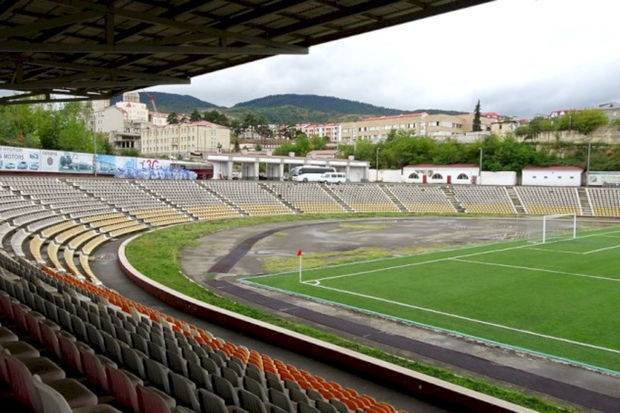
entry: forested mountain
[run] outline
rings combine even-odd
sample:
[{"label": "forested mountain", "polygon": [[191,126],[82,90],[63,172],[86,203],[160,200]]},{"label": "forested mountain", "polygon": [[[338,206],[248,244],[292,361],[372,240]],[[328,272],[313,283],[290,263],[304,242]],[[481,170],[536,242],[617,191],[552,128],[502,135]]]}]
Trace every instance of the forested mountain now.
[{"label": "forested mountain", "polygon": [[[163,112],[191,113],[195,109],[201,111],[209,109],[217,108],[218,106],[214,104],[197,98],[193,96],[170,93],[146,91],[139,92],[141,102],[148,105],[149,110],[153,110],[150,100],[153,96],[158,111]],[[113,97],[112,104],[113,104],[123,99],[121,95]]]},{"label": "forested mountain", "polygon": [[337,115],[355,114],[360,115],[397,115],[407,111],[376,106],[371,104],[328,96],[287,94],[280,95],[272,95],[236,104],[234,108],[242,107],[255,109],[260,108],[291,106],[303,108],[312,111],[322,112]]}]

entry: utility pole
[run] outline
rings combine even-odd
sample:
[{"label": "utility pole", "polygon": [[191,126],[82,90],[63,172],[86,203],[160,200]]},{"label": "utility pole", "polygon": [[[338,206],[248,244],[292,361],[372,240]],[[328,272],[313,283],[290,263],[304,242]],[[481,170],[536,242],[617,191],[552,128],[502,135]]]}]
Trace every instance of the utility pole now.
[{"label": "utility pole", "polygon": [[97,172],[96,155],[96,135],[97,134],[93,133],[93,172],[95,177],[97,176]]},{"label": "utility pole", "polygon": [[481,184],[481,177],[483,165],[483,148],[481,145],[480,149],[479,164],[479,182],[477,183]]},{"label": "utility pole", "polygon": [[587,155],[586,174],[586,186],[589,186],[589,176],[590,168],[591,148],[591,142],[589,142],[588,145]]},{"label": "utility pole", "polygon": [[379,180],[378,178],[379,176],[379,146],[377,146],[376,155],[376,182],[380,181]]}]

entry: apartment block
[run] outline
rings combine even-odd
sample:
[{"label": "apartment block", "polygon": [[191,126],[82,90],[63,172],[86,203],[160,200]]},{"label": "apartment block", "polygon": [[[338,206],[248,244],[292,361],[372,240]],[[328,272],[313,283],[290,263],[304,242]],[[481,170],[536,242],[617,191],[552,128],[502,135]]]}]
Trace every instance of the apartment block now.
[{"label": "apartment block", "polygon": [[230,129],[224,126],[219,125],[206,121],[198,121],[186,123],[172,124],[164,126],[149,125],[142,129],[142,155],[157,156],[189,157],[190,154],[214,152],[220,150],[228,150],[230,147]]},{"label": "apartment block", "polygon": [[[346,122],[341,124],[342,142],[350,142],[360,139],[364,139],[376,142],[386,139],[392,130],[402,130],[418,136],[426,136],[441,139],[445,139],[473,131],[473,114],[454,115],[444,114],[429,114],[425,112],[420,112],[391,116],[378,116],[365,118],[354,122]],[[485,114],[480,117],[483,131],[491,131],[492,124],[498,121],[500,115],[492,114]]]},{"label": "apartment block", "polygon": [[341,124],[335,124],[331,123],[325,124],[314,124],[307,123],[303,124],[299,124],[295,125],[296,129],[297,129],[304,133],[308,136],[316,136],[323,137],[327,138],[330,143],[336,143],[340,142],[342,135],[342,128]]}]

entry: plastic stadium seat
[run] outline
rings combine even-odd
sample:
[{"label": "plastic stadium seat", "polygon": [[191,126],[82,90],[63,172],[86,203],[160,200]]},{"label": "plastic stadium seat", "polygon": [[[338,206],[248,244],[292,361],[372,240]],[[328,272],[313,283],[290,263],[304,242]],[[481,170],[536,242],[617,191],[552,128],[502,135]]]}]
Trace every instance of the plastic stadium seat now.
[{"label": "plastic stadium seat", "polygon": [[140,411],[140,413],[170,413],[176,405],[176,403],[174,399],[157,389],[150,387],[145,387],[142,385],[137,385],[137,393]]},{"label": "plastic stadium seat", "polygon": [[190,407],[196,411],[200,411],[200,405],[196,391],[196,384],[184,376],[172,372],[170,373],[171,393],[177,401],[177,403]]},{"label": "plastic stadium seat", "polygon": [[269,401],[274,405],[290,413],[294,413],[294,408],[292,403],[288,396],[282,392],[275,389],[269,389]]},{"label": "plastic stadium seat", "polygon": [[204,369],[197,363],[189,362],[188,365],[188,377],[195,383],[200,387],[208,390],[212,390],[211,381],[208,372]]},{"label": "plastic stadium seat", "polygon": [[211,392],[204,389],[198,389],[198,398],[199,398],[203,413],[228,413],[225,402],[221,397]]},{"label": "plastic stadium seat", "polygon": [[134,349],[123,343],[120,345],[123,361],[125,366],[139,377],[143,379],[147,378],[145,370],[145,364],[144,359],[147,357],[142,353]]},{"label": "plastic stadium seat", "polygon": [[66,364],[72,369],[78,372],[82,372],[83,368],[81,360],[81,356],[74,337],[65,332],[59,332],[57,335],[62,360]]},{"label": "plastic stadium seat", "polygon": [[232,385],[229,381],[224,378],[220,376],[215,375],[212,376],[214,393],[221,397],[227,405],[238,405],[238,398],[237,393]]},{"label": "plastic stadium seat", "polygon": [[241,407],[248,411],[250,413],[268,413],[264,403],[263,403],[259,397],[248,391],[243,389],[240,389],[238,394]]},{"label": "plastic stadium seat", "polygon": [[320,411],[319,410],[304,403],[299,403],[298,406],[298,413],[320,413]]},{"label": "plastic stadium seat", "polygon": [[71,407],[63,395],[50,386],[42,382],[38,376],[33,376],[34,385],[38,393],[43,413],[113,413],[117,412],[120,413],[120,411],[108,405],[101,405],[93,404]]},{"label": "plastic stadium seat", "polygon": [[316,406],[321,413],[338,413],[338,411],[335,406],[325,401],[320,400],[316,402]]},{"label": "plastic stadium seat", "polygon": [[81,363],[83,367],[83,372],[90,383],[94,384],[95,386],[108,392],[110,387],[108,376],[106,370],[106,366],[116,369],[117,368],[116,364],[111,361],[106,359],[102,356],[96,355],[93,350],[85,346],[79,346],[79,348],[81,359]]},{"label": "plastic stadium seat", "polygon": [[138,378],[130,373],[110,366],[106,366],[106,372],[109,379],[110,392],[121,405],[132,409],[134,413],[139,413],[140,411],[137,393],[137,386],[142,384],[142,381]]},{"label": "plastic stadium seat", "polygon": [[163,389],[166,393],[170,393],[169,373],[170,371],[167,367],[156,361],[151,359],[146,358],[144,361],[145,367],[145,374],[148,381],[159,388]]},{"label": "plastic stadium seat", "polygon": [[[38,375],[32,374],[32,370],[28,368],[27,360],[20,360],[10,355],[5,355],[4,359],[6,364],[9,376],[9,381],[13,394],[18,402],[32,409],[36,412],[42,412],[43,410],[35,387],[34,376],[41,380],[43,379]],[[94,406],[97,404],[97,396],[77,381],[72,379],[68,379],[62,378],[57,380],[43,381],[57,392],[61,394],[71,408]]]},{"label": "plastic stadium seat", "polygon": [[254,379],[246,375],[243,379],[243,385],[244,389],[252,393],[256,396],[262,401],[266,401],[268,400],[265,386],[260,383]]},{"label": "plastic stadium seat", "polygon": [[0,327],[0,345],[11,342],[16,342],[18,341],[18,337],[12,331],[5,327],[1,326]]}]

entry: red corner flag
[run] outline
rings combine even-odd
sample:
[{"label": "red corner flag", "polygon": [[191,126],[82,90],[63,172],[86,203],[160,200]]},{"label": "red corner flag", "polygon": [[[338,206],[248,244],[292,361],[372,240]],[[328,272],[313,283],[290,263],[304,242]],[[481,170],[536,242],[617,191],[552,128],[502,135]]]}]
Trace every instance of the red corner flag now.
[{"label": "red corner flag", "polygon": [[297,257],[299,257],[303,256],[303,251],[301,249],[297,249],[296,254]]}]

